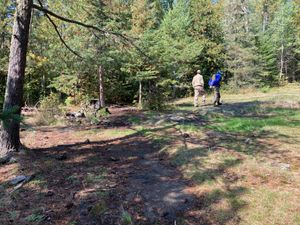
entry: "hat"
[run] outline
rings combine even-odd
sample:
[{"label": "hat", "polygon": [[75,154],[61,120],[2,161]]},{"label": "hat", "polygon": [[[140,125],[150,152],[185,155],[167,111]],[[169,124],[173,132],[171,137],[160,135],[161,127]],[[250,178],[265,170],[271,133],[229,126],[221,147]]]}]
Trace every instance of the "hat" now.
[{"label": "hat", "polygon": [[199,70],[197,70],[197,74],[200,74],[202,72]]}]

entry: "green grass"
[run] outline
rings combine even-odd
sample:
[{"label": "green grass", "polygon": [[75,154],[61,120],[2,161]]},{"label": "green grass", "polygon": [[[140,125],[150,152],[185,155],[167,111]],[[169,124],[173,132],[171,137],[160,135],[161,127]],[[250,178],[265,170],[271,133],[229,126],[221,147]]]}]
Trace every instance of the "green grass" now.
[{"label": "green grass", "polygon": [[[299,165],[296,159],[299,155],[300,133],[299,86],[292,89],[286,88],[265,88],[254,93],[241,93],[237,95],[223,95],[225,105],[216,109],[211,107],[201,108],[195,112],[203,118],[203,124],[199,127],[194,121],[176,125],[176,129],[190,134],[190,138],[186,139],[186,143],[170,142],[163,148],[164,152],[169,154],[171,163],[178,168],[186,179],[194,180],[194,187],[200,194],[204,213],[210,220],[211,224],[270,225],[296,225],[300,224],[299,181],[297,174],[299,174]],[[195,113],[192,104],[192,98],[176,101],[176,110],[183,110],[187,112]],[[284,170],[275,163],[290,164],[290,169]]]},{"label": "green grass", "polygon": [[221,132],[246,133],[258,132],[262,132],[268,128],[277,127],[296,127],[300,126],[300,110],[284,109],[267,109],[264,111],[260,111],[257,115],[251,116],[220,116],[210,119],[210,124],[205,127],[209,129]]},{"label": "green grass", "polygon": [[108,130],[104,130],[103,133],[104,136],[109,136],[114,137],[125,136],[132,135],[136,133],[136,131],[131,129],[106,129]]},{"label": "green grass", "polygon": [[11,220],[16,220],[20,215],[20,211],[9,211],[8,213]]},{"label": "green grass", "polygon": [[202,130],[203,128],[200,126],[193,123],[186,123],[178,125],[177,124],[176,128],[179,129],[184,132],[198,132]]},{"label": "green grass", "polygon": [[45,216],[41,214],[35,213],[34,213],[30,215],[25,218],[25,221],[28,222],[32,223],[37,224],[41,223],[45,218]]},{"label": "green grass", "polygon": [[131,215],[126,211],[124,211],[121,216],[121,220],[123,225],[133,225],[133,220]]},{"label": "green grass", "polygon": [[128,121],[133,124],[136,125],[141,123],[141,118],[137,117],[133,117],[133,116],[129,118]]},{"label": "green grass", "polygon": [[103,168],[101,169],[95,173],[88,173],[86,177],[85,178],[86,183],[90,184],[99,183],[97,182],[102,182],[105,178],[107,176],[107,172],[106,169]]},{"label": "green grass", "polygon": [[34,185],[39,187],[40,188],[47,188],[47,181],[40,175],[37,176],[31,181],[30,182],[31,185]]}]

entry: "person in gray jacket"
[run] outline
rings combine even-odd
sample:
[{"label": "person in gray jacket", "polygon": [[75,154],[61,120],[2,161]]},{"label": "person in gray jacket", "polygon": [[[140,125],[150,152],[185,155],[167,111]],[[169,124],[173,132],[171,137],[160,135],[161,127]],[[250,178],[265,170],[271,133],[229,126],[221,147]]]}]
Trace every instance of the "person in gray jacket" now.
[{"label": "person in gray jacket", "polygon": [[198,101],[199,95],[202,95],[202,104],[204,105],[206,101],[206,98],[205,93],[206,95],[204,88],[204,80],[200,70],[198,70],[196,75],[193,78],[192,83],[194,90],[194,106],[197,107],[198,107]]}]

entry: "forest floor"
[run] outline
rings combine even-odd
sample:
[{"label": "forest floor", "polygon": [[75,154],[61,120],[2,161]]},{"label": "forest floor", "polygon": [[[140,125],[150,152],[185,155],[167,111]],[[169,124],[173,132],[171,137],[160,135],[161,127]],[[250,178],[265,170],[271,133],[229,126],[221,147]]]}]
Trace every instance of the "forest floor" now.
[{"label": "forest floor", "polygon": [[[182,99],[172,103],[172,109],[164,112],[143,112],[124,107],[110,109],[112,113],[100,126],[38,126],[31,124],[24,127],[21,132],[22,142],[27,148],[16,155],[17,162],[0,166],[0,224],[35,224],[82,225],[86,224],[123,225],[135,224],[140,225],[217,225],[296,225],[300,223],[300,87],[296,85],[270,90],[265,93],[258,91],[223,95],[224,104],[220,107],[208,105],[195,109],[192,105],[192,98]],[[32,176],[22,185],[12,185],[10,181],[18,175]],[[31,121],[29,117],[25,121]]]}]

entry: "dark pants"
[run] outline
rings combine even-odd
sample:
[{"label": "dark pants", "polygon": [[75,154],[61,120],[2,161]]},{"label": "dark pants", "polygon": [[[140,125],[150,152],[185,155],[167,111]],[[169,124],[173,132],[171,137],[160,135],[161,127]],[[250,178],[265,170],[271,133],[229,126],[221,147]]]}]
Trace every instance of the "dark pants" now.
[{"label": "dark pants", "polygon": [[214,104],[220,104],[220,97],[221,99],[220,90],[220,86],[215,86],[213,87],[214,91]]}]

